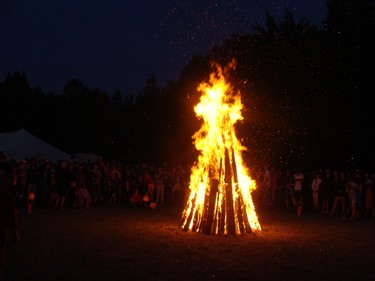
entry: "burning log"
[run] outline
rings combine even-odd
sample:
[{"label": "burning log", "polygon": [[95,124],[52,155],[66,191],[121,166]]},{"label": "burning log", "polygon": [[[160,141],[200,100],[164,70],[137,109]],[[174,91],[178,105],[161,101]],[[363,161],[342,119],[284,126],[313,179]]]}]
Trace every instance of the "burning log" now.
[{"label": "burning log", "polygon": [[237,214],[238,222],[240,229],[240,233],[245,233],[243,232],[251,233],[251,229],[247,218],[245,214],[246,214],[245,206],[243,201],[242,194],[241,195],[240,189],[238,185],[238,178],[236,164],[235,156],[233,148],[232,149],[232,157],[233,177],[234,181],[236,185],[236,192],[238,195],[236,203],[237,207]]},{"label": "burning log", "polygon": [[213,234],[214,226],[213,224],[215,211],[216,199],[218,195],[218,191],[219,181],[216,179],[212,179],[210,185],[210,193],[208,197],[208,202],[207,206],[206,213],[203,214],[204,227],[203,228],[203,233],[208,234]]},{"label": "burning log", "polygon": [[229,157],[229,153],[227,148],[225,148],[225,172],[226,194],[226,208],[227,218],[228,234],[232,235],[236,234],[235,230],[234,213],[233,196],[232,175],[232,171]]},{"label": "burning log", "polygon": [[221,67],[217,67],[218,73],[211,74],[209,83],[202,83],[197,89],[202,92],[201,102],[195,107],[195,112],[205,120],[202,128],[194,135],[196,148],[201,151],[197,164],[192,169],[190,180],[190,194],[184,210],[180,226],[185,230],[189,230],[211,234],[221,234],[234,235],[244,233],[250,233],[254,230],[261,230],[255,211],[251,196],[251,192],[256,188],[255,183],[248,175],[247,170],[243,164],[241,153],[243,148],[235,136],[234,123],[242,117],[240,113],[242,106],[239,93],[234,95],[230,86],[225,80]]}]

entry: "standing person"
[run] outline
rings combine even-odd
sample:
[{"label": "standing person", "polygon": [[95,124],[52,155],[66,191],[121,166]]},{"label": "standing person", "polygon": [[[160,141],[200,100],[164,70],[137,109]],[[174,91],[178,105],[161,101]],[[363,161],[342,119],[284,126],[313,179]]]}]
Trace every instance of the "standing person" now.
[{"label": "standing person", "polygon": [[147,186],[147,190],[146,194],[149,196],[150,200],[150,202],[155,202],[154,198],[155,188],[155,184],[154,173],[150,166],[150,168],[146,171],[145,178],[145,182]]},{"label": "standing person", "polygon": [[326,169],[324,176],[322,178],[322,183],[320,184],[319,191],[319,200],[321,203],[321,212],[323,215],[329,213],[330,196],[331,194],[333,189],[333,185],[332,181],[331,172],[329,169]]},{"label": "standing person", "polygon": [[348,207],[346,211],[348,216],[351,216],[352,219],[356,219],[358,215],[359,211],[357,207],[357,203],[358,197],[357,192],[358,194],[359,185],[354,176],[352,176],[346,184],[346,192],[348,199]]},{"label": "standing person", "polygon": [[271,207],[275,208],[276,206],[277,208],[277,195],[279,184],[279,172],[273,167],[271,167],[271,192],[270,196],[271,202]]},{"label": "standing person", "polygon": [[164,185],[164,202],[166,202],[169,200],[170,203],[171,201],[172,195],[170,191],[172,190],[171,185],[170,187],[171,183],[170,172],[167,166],[163,165],[162,170],[163,168],[162,178]]},{"label": "standing person", "polygon": [[109,179],[110,189],[110,203],[114,205],[117,205],[119,201],[119,197],[121,197],[121,195],[122,189],[121,191],[122,175],[120,169],[117,163],[113,162],[109,171],[109,176],[108,174]]},{"label": "standing person", "polygon": [[159,168],[158,172],[155,178],[156,184],[156,204],[164,205],[164,200],[165,186],[163,178],[163,168]]},{"label": "standing person", "polygon": [[52,163],[43,159],[42,158],[39,162],[39,174],[40,178],[39,183],[39,187],[40,192],[38,197],[40,201],[36,202],[41,206],[44,207],[48,205],[49,200],[50,182],[49,184],[51,170],[52,166]]},{"label": "standing person", "polygon": [[[365,178],[364,188],[365,198],[365,206],[364,211],[365,211],[364,215],[366,218],[370,218],[370,216],[374,219],[375,210],[374,205],[374,187],[373,176],[368,172],[366,172],[364,176]],[[371,210],[371,215],[370,213]]]},{"label": "standing person", "polygon": [[125,168],[124,166],[123,179],[123,189],[124,193],[123,200],[123,205],[125,206],[129,206],[130,202],[131,187],[133,179],[132,172],[132,170],[130,166],[126,166]]},{"label": "standing person", "polygon": [[76,184],[75,189],[75,196],[77,200],[77,204],[78,208],[88,208],[90,205],[91,201],[91,197],[89,194],[87,187],[88,179],[86,174],[85,167],[81,164],[79,164],[77,173],[75,179]]},{"label": "standing person", "polygon": [[9,167],[6,163],[2,162],[0,164],[0,280],[4,280],[5,255],[6,247],[8,243],[16,243],[19,239],[18,225],[16,215],[16,210],[14,202],[11,193],[10,188],[12,177],[11,167]]},{"label": "standing person", "polygon": [[173,179],[172,190],[172,203],[180,203],[181,194],[183,190],[182,180],[180,176],[176,174],[175,174]]},{"label": "standing person", "polygon": [[288,169],[286,172],[281,175],[280,180],[280,184],[282,188],[284,204],[285,209],[289,211],[290,207],[291,202],[294,204],[294,201],[292,201],[295,197],[294,196],[293,179],[291,171]]},{"label": "standing person", "polygon": [[56,171],[54,166],[51,162],[50,164],[49,173],[47,181],[48,183],[48,193],[49,197],[48,204],[49,207],[54,206],[57,198],[57,194],[56,179]]},{"label": "standing person", "polygon": [[19,209],[24,207],[27,203],[26,197],[27,193],[27,162],[24,160],[19,163],[17,173],[17,190],[16,207]]},{"label": "standing person", "polygon": [[100,199],[101,191],[101,185],[102,173],[97,162],[92,165],[91,174],[90,172],[91,177],[92,191],[92,204],[95,205],[98,201]]},{"label": "standing person", "polygon": [[263,196],[264,202],[266,206],[269,206],[271,203],[271,172],[269,167],[267,166],[263,174],[262,184]]},{"label": "standing person", "polygon": [[68,165],[66,161],[62,160],[56,170],[55,176],[57,195],[56,203],[55,204],[55,208],[61,209],[61,211],[64,207],[65,202],[67,194],[69,191],[70,174],[68,170]]},{"label": "standing person", "polygon": [[320,172],[316,172],[314,176],[314,178],[311,183],[312,196],[313,202],[313,210],[317,212],[321,211],[320,210],[319,199],[319,191],[322,181],[320,174]]},{"label": "standing person", "polygon": [[27,168],[27,192],[26,196],[27,204],[27,213],[31,215],[33,208],[35,204],[36,198],[40,194],[37,194],[39,190],[39,180],[40,182],[39,173],[39,168],[37,164],[35,159],[31,159]]},{"label": "standing person", "polygon": [[340,203],[341,210],[340,215],[343,216],[345,215],[346,205],[346,182],[345,173],[344,171],[338,172],[339,171],[334,171],[333,185],[334,193],[334,199],[332,208],[330,214],[335,214],[338,206]]},{"label": "standing person", "polygon": [[305,179],[305,178],[301,170],[302,169],[297,169],[295,173],[293,174],[294,182],[294,188],[295,202],[297,210],[297,214],[299,217],[302,213],[303,205],[303,186]]}]

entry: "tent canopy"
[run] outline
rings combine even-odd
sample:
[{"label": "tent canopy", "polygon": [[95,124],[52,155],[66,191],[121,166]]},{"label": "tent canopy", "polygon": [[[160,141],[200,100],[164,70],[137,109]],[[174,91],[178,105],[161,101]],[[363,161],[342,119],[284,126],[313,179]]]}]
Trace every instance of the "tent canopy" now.
[{"label": "tent canopy", "polygon": [[70,155],[59,149],[47,143],[35,136],[30,133],[24,129],[20,129],[20,130],[12,132],[0,133],[0,151],[3,151],[6,157],[11,160],[15,160],[19,161],[28,158],[33,158],[37,157],[45,159],[51,161],[68,160],[70,159]]},{"label": "tent canopy", "polygon": [[82,163],[93,162],[97,162],[98,160],[98,156],[96,154],[90,153],[76,153],[72,155],[72,160],[74,160],[78,162],[84,162]]}]

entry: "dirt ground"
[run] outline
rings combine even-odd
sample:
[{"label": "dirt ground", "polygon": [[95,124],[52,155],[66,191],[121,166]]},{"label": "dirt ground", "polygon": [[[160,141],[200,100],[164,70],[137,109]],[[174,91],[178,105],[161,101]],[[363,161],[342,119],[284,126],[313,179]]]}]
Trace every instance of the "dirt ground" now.
[{"label": "dirt ground", "polygon": [[375,223],[371,221],[343,219],[337,216],[324,216],[310,212],[298,217],[293,213],[283,210],[258,210],[259,219],[263,229],[261,232],[237,236],[209,236],[201,233],[185,232],[178,227],[181,215],[181,207],[165,206],[154,209],[139,208],[135,209],[105,205],[99,205],[86,209],[67,208],[63,211],[45,208],[35,209],[32,215],[27,215],[21,212],[19,218],[22,239],[17,245],[10,247],[7,256],[6,280],[22,281],[31,280],[150,280],[300,280],[375,280]]}]

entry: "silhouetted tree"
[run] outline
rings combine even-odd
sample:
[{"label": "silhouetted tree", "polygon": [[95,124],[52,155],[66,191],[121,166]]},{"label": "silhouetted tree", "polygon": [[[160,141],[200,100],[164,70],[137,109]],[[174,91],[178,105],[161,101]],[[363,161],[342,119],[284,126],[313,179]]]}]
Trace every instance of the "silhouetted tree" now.
[{"label": "silhouetted tree", "polygon": [[69,153],[82,152],[94,152],[112,159],[138,162],[142,161],[158,163],[187,163],[196,160],[196,153],[191,137],[200,127],[201,121],[196,118],[194,108],[200,98],[197,88],[200,83],[208,80],[212,61],[225,65],[234,58],[237,62],[236,69],[229,73],[227,78],[236,91],[240,91],[244,105],[244,119],[236,127],[243,144],[250,149],[245,156],[252,166],[263,165],[269,163],[282,167],[301,165],[310,166],[335,164],[354,165],[353,160],[371,165],[375,148],[368,145],[373,133],[374,121],[372,97],[375,80],[374,64],[375,31],[373,1],[329,0],[327,18],[323,29],[319,29],[304,18],[296,21],[291,12],[286,10],[283,18],[278,23],[271,14],[266,14],[266,25],[254,24],[254,34],[234,34],[215,47],[205,56],[194,56],[182,70],[177,82],[169,82],[161,88],[152,74],[147,81],[143,91],[137,96],[124,96],[117,90],[111,98],[99,88],[90,89],[82,82],[74,79],[67,82],[61,95],[50,93],[44,94],[40,86],[31,88],[24,72],[9,73],[0,85],[0,125],[2,131],[15,130],[24,127]]}]

